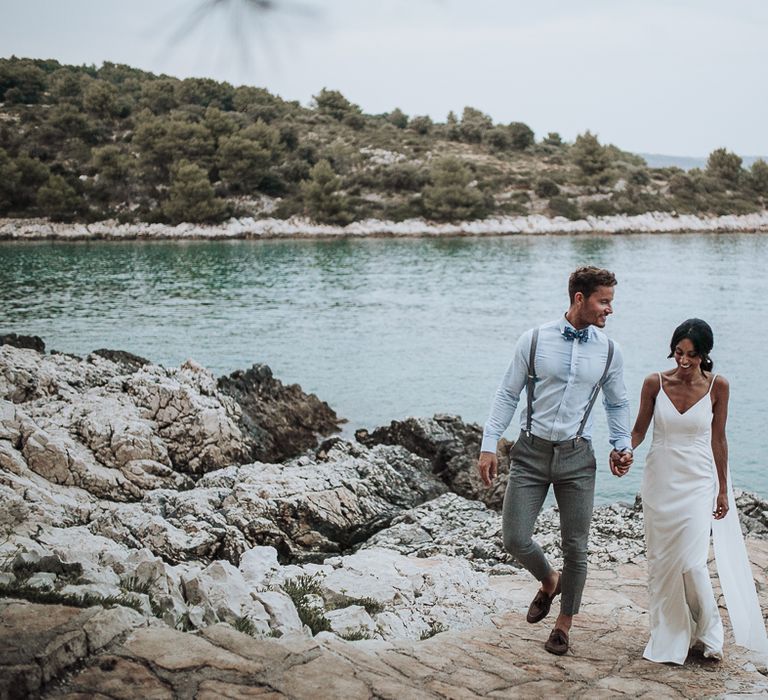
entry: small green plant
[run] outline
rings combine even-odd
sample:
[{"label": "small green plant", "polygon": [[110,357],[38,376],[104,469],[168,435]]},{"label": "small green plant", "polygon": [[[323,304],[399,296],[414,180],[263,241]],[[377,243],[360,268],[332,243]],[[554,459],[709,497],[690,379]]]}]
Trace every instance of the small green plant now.
[{"label": "small green plant", "polygon": [[237,617],[233,627],[238,631],[251,636],[257,636],[257,628],[253,621],[247,616]]},{"label": "small green plant", "polygon": [[180,615],[177,618],[174,625],[175,629],[186,632],[193,631],[195,628],[192,622],[190,617],[189,612],[185,612]]},{"label": "small green plant", "polygon": [[314,635],[321,631],[331,631],[330,623],[323,610],[308,603],[306,599],[308,595],[320,595],[321,589],[317,576],[302,575],[287,581],[283,584],[283,589],[293,601],[301,622],[309,627]]},{"label": "small green plant", "polygon": [[314,635],[322,631],[331,631],[330,622],[324,614],[323,610],[306,604],[307,603],[303,602],[296,606],[299,617],[303,624],[308,626]]},{"label": "small green plant", "polygon": [[141,614],[142,608],[139,602],[126,596],[103,596],[87,593],[82,595],[66,594],[55,591],[37,589],[15,582],[8,584],[0,584],[0,598],[20,598],[32,602],[44,604],[58,604],[81,608],[86,608],[98,605],[106,608],[118,605],[132,608]]},{"label": "small green plant", "polygon": [[429,622],[429,628],[423,632],[420,637],[421,640],[425,640],[448,630],[448,627],[442,623],[434,620]]},{"label": "small green plant", "polygon": [[382,612],[385,608],[381,603],[370,597],[364,597],[360,598],[356,598],[348,599],[346,605],[356,605],[364,607],[367,613],[372,616]]},{"label": "small green plant", "polygon": [[154,616],[162,619],[164,611],[161,605],[149,594],[149,601],[150,607]]},{"label": "small green plant", "polygon": [[149,595],[154,581],[147,580],[145,581],[135,576],[121,578],[120,587],[127,592],[132,592]]},{"label": "small green plant", "polygon": [[372,635],[368,630],[361,628],[357,630],[348,632],[337,635],[347,641],[356,641],[367,640],[372,639]]},{"label": "small green plant", "polygon": [[128,593],[135,593],[147,596],[150,608],[154,616],[161,620],[165,611],[152,595],[151,591],[156,579],[145,581],[135,576],[129,576],[121,579],[120,588]]},{"label": "small green plant", "polygon": [[321,590],[320,583],[317,575],[303,575],[287,580],[282,586],[284,591],[293,599],[295,604],[297,598],[302,598],[309,594],[314,594],[321,595]]}]

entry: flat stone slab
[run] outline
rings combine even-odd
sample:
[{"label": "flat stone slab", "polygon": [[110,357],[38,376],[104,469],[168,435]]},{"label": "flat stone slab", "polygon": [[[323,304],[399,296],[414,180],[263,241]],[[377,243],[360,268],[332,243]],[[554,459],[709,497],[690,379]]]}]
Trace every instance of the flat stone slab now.
[{"label": "flat stone slab", "polygon": [[426,641],[405,643],[292,640],[254,639],[230,629],[208,637],[153,628],[139,630],[110,655],[95,656],[88,666],[45,696],[53,698],[89,696],[167,698],[173,697],[278,698],[419,698],[540,697],[553,696],[601,698],[628,697],[665,698],[696,698],[768,693],[768,681],[744,655],[732,648],[722,664],[694,658],[681,667],[654,664],[641,659],[644,640],[636,628],[587,613],[581,616],[572,654],[555,658],[542,649],[549,627],[527,625],[520,615],[507,615],[497,619],[495,625],[458,633],[443,633]]},{"label": "flat stone slab", "polygon": [[[49,685],[45,698],[99,697],[200,698],[398,698],[539,698],[543,697],[610,698],[684,698],[757,696],[768,694],[768,671],[766,661],[726,640],[726,659],[720,663],[691,655],[683,667],[644,661],[642,655],[648,632],[648,620],[645,564],[625,564],[616,569],[591,571],[581,612],[571,635],[572,649],[565,657],[552,656],[543,649],[553,619],[534,626],[526,623],[524,614],[536,587],[524,573],[490,578],[494,594],[506,602],[509,612],[494,618],[492,624],[459,632],[444,632],[423,641],[388,642],[373,640],[348,643],[337,638],[310,639],[297,634],[275,639],[255,639],[220,623],[195,635],[157,627],[136,629],[127,638],[88,660],[85,667],[58,685]],[[749,544],[755,569],[766,571],[768,542],[751,540]]]},{"label": "flat stone slab", "polygon": [[[768,694],[767,661],[735,645],[727,636],[725,661],[719,663],[692,655],[683,667],[651,663],[641,658],[648,632],[645,567],[642,563],[591,572],[582,609],[571,635],[572,650],[563,657],[552,656],[542,648],[554,618],[536,626],[525,623],[524,612],[536,587],[524,573],[491,578],[493,593],[509,601],[512,612],[493,618],[492,624],[459,632],[445,632],[421,641],[386,642],[377,640],[350,642],[331,637],[314,639],[295,634],[279,638],[253,638],[220,623],[193,635],[159,626],[137,628],[84,659],[81,669],[44,687],[43,697],[54,698],[293,698],[455,698],[537,698],[551,696],[585,698],[719,698]],[[77,624],[85,624],[95,613],[56,606],[6,604],[0,613],[2,651],[22,668],[33,665],[29,649],[59,649]],[[24,639],[40,638],[38,647],[25,640],[24,652],[14,651],[7,630],[22,618],[28,632]],[[765,561],[766,542],[750,541],[754,561]]]}]

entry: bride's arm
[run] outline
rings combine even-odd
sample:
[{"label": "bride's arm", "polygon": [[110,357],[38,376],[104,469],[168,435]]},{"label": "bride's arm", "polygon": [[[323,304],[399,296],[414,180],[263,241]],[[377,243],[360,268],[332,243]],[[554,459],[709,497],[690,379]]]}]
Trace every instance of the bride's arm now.
[{"label": "bride's arm", "polygon": [[729,385],[727,380],[718,374],[712,387],[713,401],[712,438],[711,443],[718,479],[719,488],[714,515],[715,519],[721,519],[728,513],[727,481],[728,449],[725,427],[726,428],[729,394]]},{"label": "bride's arm", "polygon": [[645,437],[652,418],[656,397],[660,388],[660,381],[657,374],[651,374],[645,378],[641,392],[640,405],[635,423],[631,433],[632,441],[632,448],[634,449],[642,443]]}]

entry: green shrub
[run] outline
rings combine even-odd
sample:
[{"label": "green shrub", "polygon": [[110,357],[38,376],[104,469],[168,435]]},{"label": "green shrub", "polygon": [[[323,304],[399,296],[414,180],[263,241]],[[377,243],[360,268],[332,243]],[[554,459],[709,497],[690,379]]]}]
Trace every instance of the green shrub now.
[{"label": "green shrub", "polygon": [[560,188],[551,178],[540,178],[536,183],[534,191],[537,196],[543,198],[548,198],[556,196],[560,194]]},{"label": "green shrub", "polygon": [[9,157],[4,149],[0,148],[0,215],[9,211],[16,205],[16,193],[18,189],[21,177],[17,167],[13,160]]},{"label": "green shrub", "polygon": [[409,122],[408,118],[409,117],[398,108],[396,108],[386,116],[386,120],[393,125],[399,129],[403,129],[407,127]]},{"label": "green shrub", "polygon": [[341,92],[334,90],[328,90],[324,87],[314,98],[315,105],[319,113],[327,115],[338,121],[343,120],[345,116],[351,113],[360,112],[360,108],[353,104],[343,96]]},{"label": "green shrub", "polygon": [[413,116],[408,124],[408,128],[419,134],[424,135],[428,134],[431,130],[433,126],[433,120],[428,116]]},{"label": "green shrub", "polygon": [[328,160],[321,160],[310,170],[310,179],[301,183],[301,189],[305,214],[320,223],[343,224],[348,223],[350,219],[348,208],[348,203],[345,197],[339,193],[340,179],[334,172]]},{"label": "green shrub", "polygon": [[522,151],[533,145],[535,141],[535,136],[533,131],[527,124],[520,122],[511,122],[507,128],[511,144],[514,149]]},{"label": "green shrub", "polygon": [[355,112],[350,112],[343,117],[342,123],[352,129],[357,130],[361,130],[365,125],[365,119],[361,113]]},{"label": "green shrub", "polygon": [[397,192],[420,191],[429,181],[429,175],[416,164],[407,163],[395,163],[380,170],[380,183],[389,191]]},{"label": "green shrub", "polygon": [[502,152],[509,150],[511,148],[512,142],[507,129],[500,127],[494,127],[487,130],[482,133],[482,140],[492,150]]},{"label": "green shrub", "polygon": [[232,192],[252,192],[259,189],[269,174],[271,164],[279,160],[283,152],[279,130],[258,120],[253,124],[235,134],[222,138],[217,151],[216,160],[222,178]]},{"label": "green shrub", "polygon": [[440,622],[434,621],[430,621],[428,630],[426,630],[421,634],[420,639],[425,640],[443,632],[448,631],[449,628]]},{"label": "green shrub", "polygon": [[223,110],[229,111],[233,110],[234,89],[228,82],[219,82],[209,78],[186,78],[175,83],[175,95],[178,102],[204,107],[213,106]]},{"label": "green shrub", "polygon": [[463,109],[461,122],[458,126],[459,135],[462,140],[468,143],[480,143],[483,139],[484,132],[492,128],[493,124],[492,120],[489,116],[474,108],[468,106]]},{"label": "green shrub", "polygon": [[737,155],[728,151],[724,148],[720,148],[715,150],[709,155],[706,168],[706,173],[712,177],[721,180],[733,186],[737,185],[742,173],[742,159]]},{"label": "green shrub", "polygon": [[215,197],[215,192],[204,170],[197,165],[183,160],[173,170],[171,185],[168,198],[162,205],[162,211],[170,222],[176,224],[183,222],[202,223],[212,223],[222,221],[226,214],[226,203]]},{"label": "green shrub", "polygon": [[609,158],[605,148],[599,142],[596,136],[587,130],[584,134],[578,135],[573,146],[570,148],[570,156],[572,160],[582,172],[585,176],[593,176],[599,174],[607,168],[609,163]]},{"label": "green shrub", "polygon": [[608,216],[616,213],[615,208],[609,199],[602,199],[600,200],[589,200],[582,205],[582,208],[585,214],[593,216]]},{"label": "green shrub", "polygon": [[675,173],[670,179],[668,185],[669,192],[674,196],[684,198],[690,198],[695,196],[696,192],[696,187],[691,177],[683,173]]},{"label": "green shrub", "polygon": [[44,185],[37,191],[36,203],[41,212],[55,220],[64,221],[72,221],[85,210],[85,204],[78,194],[62,176],[52,174]]},{"label": "green shrub", "polygon": [[166,114],[179,105],[175,95],[175,89],[178,82],[176,79],[166,78],[143,82],[141,85],[141,91],[140,106],[149,109],[155,114]]},{"label": "green shrub", "polygon": [[650,181],[650,177],[646,169],[636,169],[632,170],[628,177],[628,181],[632,184],[642,186],[648,185]]},{"label": "green shrub", "polygon": [[483,216],[486,212],[486,203],[483,194],[471,183],[472,175],[467,166],[457,159],[449,157],[437,161],[430,171],[432,184],[424,188],[422,199],[422,206],[427,217],[440,221],[457,221],[475,219]]},{"label": "green shrub", "polygon": [[549,132],[546,137],[542,141],[542,143],[549,146],[553,146],[558,147],[563,145],[562,139],[559,133],[555,132]]},{"label": "green shrub", "polygon": [[572,200],[564,196],[557,196],[550,198],[548,205],[550,213],[554,216],[559,216],[574,220],[581,218],[580,212],[577,204]]},{"label": "green shrub", "polygon": [[749,177],[749,186],[756,192],[763,195],[768,195],[768,163],[764,160],[758,159],[751,166]]},{"label": "green shrub", "polygon": [[636,215],[651,211],[669,211],[673,209],[682,212],[687,210],[675,205],[674,201],[656,194],[643,192],[628,184],[624,191],[613,194],[610,200],[616,213],[621,213],[631,215]]},{"label": "green shrub", "polygon": [[390,201],[385,204],[383,212],[383,217],[388,220],[395,221],[401,221],[409,219],[417,218],[423,214],[423,209],[421,203],[421,199],[418,195],[404,200]]}]

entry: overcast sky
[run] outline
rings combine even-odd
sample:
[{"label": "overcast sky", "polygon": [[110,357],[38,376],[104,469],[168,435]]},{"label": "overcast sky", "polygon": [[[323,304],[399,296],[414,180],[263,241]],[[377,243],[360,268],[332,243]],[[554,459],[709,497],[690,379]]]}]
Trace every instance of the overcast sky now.
[{"label": "overcast sky", "polygon": [[307,104],[322,87],[338,90],[371,114],[399,107],[409,115],[427,114],[442,122],[450,109],[460,113],[466,104],[482,110],[499,122],[524,121],[540,136],[555,130],[568,140],[587,129],[626,150],[702,157],[721,145],[743,155],[768,154],[768,36],[768,0],[477,0],[275,0],[278,10],[260,18],[235,11],[246,0],[228,0],[229,11],[214,10],[176,42],[170,41],[204,2],[199,0],[0,0],[0,56],[54,58],[65,63],[99,65],[106,60],[180,77],[201,76],[264,87],[288,99]]}]

